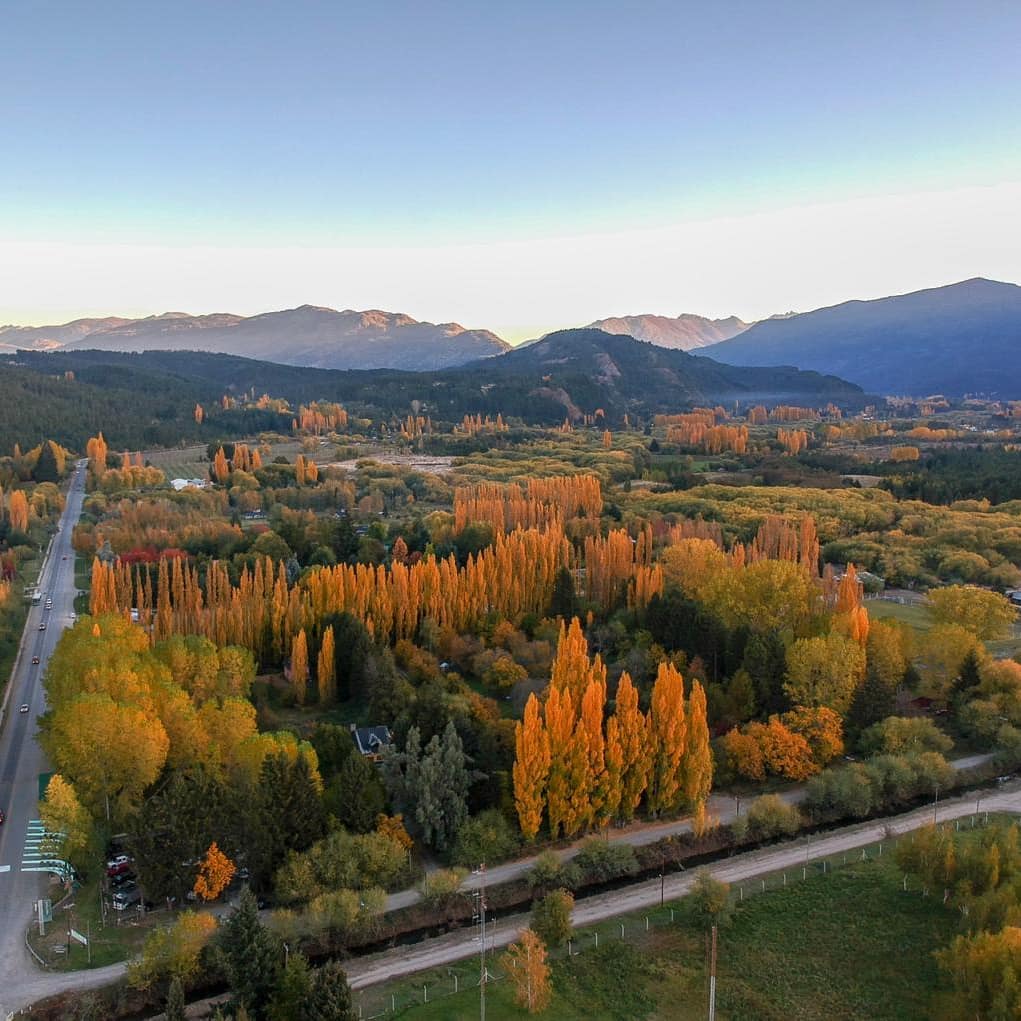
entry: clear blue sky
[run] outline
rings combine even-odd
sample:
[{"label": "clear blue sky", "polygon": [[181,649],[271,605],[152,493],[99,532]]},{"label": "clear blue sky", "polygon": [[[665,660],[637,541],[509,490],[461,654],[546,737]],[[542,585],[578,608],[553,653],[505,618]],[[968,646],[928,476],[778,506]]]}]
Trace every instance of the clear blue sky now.
[{"label": "clear blue sky", "polygon": [[[184,252],[194,245],[246,249],[412,247],[525,243],[546,239],[622,232],[892,194],[935,193],[1021,181],[1021,4],[1016,2],[712,3],[404,3],[44,2],[5,4],[0,82],[0,242],[60,245],[147,245]],[[42,308],[0,288],[0,320],[74,310],[67,300]],[[669,308],[617,308],[619,312],[725,311],[698,307],[699,293],[688,290]],[[307,297],[325,304],[358,304],[361,294],[337,292]],[[164,308],[190,297],[170,276]],[[242,311],[239,292],[225,283],[223,305]],[[735,278],[731,308],[741,313],[745,280]],[[139,295],[125,292],[113,312],[139,308]],[[414,297],[395,279],[391,307]],[[851,272],[845,296],[856,296]]]}]

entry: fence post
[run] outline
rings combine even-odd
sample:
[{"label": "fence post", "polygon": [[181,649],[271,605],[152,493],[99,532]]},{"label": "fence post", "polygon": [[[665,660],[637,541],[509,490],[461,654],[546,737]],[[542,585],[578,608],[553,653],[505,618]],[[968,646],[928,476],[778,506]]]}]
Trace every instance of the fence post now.
[{"label": "fence post", "polygon": [[672,924],[674,920],[674,909],[670,907],[670,920]]},{"label": "fence post", "polygon": [[391,993],[392,1012],[395,1013],[396,1011],[396,994]]},{"label": "fence post", "polygon": [[573,956],[572,944],[572,940],[568,938],[568,957]]},{"label": "fence post", "polygon": [[459,990],[459,980],[458,975],[455,971],[454,976],[454,989],[455,995]]},{"label": "fence post", "polygon": [[620,925],[620,932],[622,942],[625,938],[625,926],[623,922]]},{"label": "fence post", "polygon": [[867,860],[867,857],[866,848],[862,847],[862,860],[863,862]]},{"label": "fence post", "polygon": [[645,915],[645,928],[647,932],[649,929],[649,917]]},{"label": "fence post", "polygon": [[878,856],[881,857],[882,855],[882,851],[883,845],[881,841],[878,846]]},{"label": "fence post", "polygon": [[803,866],[802,869],[802,877],[804,881],[807,877],[807,866]]},{"label": "fence post", "polygon": [[743,902],[744,894],[743,890],[743,886],[742,885],[739,889],[740,893],[740,902],[744,903]]},{"label": "fence post", "polygon": [[766,886],[766,882],[764,878],[761,881],[761,892],[765,893]]},{"label": "fence post", "polygon": [[428,987],[425,983],[423,987],[424,995],[424,1003],[429,1003],[428,996]]},{"label": "fence post", "polygon": [[782,875],[783,881],[783,885],[786,889],[787,884],[787,880],[786,873],[785,871]]}]

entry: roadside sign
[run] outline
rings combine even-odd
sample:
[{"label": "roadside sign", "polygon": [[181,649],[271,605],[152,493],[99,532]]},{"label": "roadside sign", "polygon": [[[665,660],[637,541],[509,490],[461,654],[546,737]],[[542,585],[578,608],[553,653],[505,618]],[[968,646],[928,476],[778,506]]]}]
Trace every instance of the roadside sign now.
[{"label": "roadside sign", "polygon": [[88,938],[76,930],[71,927],[70,932],[70,937],[84,946],[88,946]]},{"label": "roadside sign", "polygon": [[41,899],[39,902],[39,911],[42,921],[47,923],[52,921],[52,901],[49,899]]}]

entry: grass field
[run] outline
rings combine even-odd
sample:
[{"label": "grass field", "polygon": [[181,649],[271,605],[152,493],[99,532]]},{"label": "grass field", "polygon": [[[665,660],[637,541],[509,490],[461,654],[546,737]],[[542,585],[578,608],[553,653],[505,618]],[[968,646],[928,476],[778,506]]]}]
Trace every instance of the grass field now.
[{"label": "grass field", "polygon": [[[907,624],[923,635],[932,627],[932,621],[928,611],[924,605],[914,604],[901,604],[890,600],[870,599],[866,604],[870,617],[879,620],[895,620]],[[1012,657],[1021,652],[1021,628],[1015,623],[1012,636],[1004,640],[987,642],[987,648],[992,655],[998,657]]]},{"label": "grass field", "polygon": [[[859,862],[745,899],[719,936],[717,1016],[722,1021],[861,1021],[920,1021],[943,1018],[941,981],[931,953],[949,942],[956,930],[955,913],[915,890],[906,892],[889,857],[877,861]],[[646,933],[641,916],[618,919],[575,933],[580,954],[554,961],[554,1000],[543,1016],[563,1021],[621,1021],[641,1018],[692,1021],[706,1017],[707,993],[706,938],[684,901],[675,906],[675,923],[663,919]],[[460,965],[461,993],[439,997],[451,988],[452,971],[424,975],[395,989],[398,1005],[414,995],[421,1002],[423,982],[433,982],[430,1004],[411,1004],[385,1016],[420,1021],[468,1021],[478,1016],[477,962]],[[487,1019],[500,1021],[529,1016],[513,1003],[512,985],[505,978],[488,986]],[[365,1018],[390,1005],[390,988],[363,993]],[[627,941],[620,941],[620,921],[625,922]]]}]

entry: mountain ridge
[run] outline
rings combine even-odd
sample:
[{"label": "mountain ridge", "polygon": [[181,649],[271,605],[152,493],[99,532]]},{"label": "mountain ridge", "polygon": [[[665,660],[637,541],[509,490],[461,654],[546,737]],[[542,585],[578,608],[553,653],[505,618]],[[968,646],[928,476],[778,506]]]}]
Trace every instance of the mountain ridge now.
[{"label": "mountain ridge", "polygon": [[699,350],[698,354],[733,365],[792,365],[839,376],[876,393],[922,396],[939,393],[953,396],[976,393],[1021,398],[1021,286],[975,277],[955,283],[876,299],[855,299],[785,318],[760,321],[738,336]]},{"label": "mountain ridge", "polygon": [[129,351],[156,350],[191,350],[216,352],[312,368],[361,369],[393,368],[424,372],[451,367],[507,351],[511,346],[489,330],[472,330],[452,322],[436,324],[415,319],[409,315],[378,310],[340,310],[307,304],[291,309],[275,310],[247,317],[228,313],[193,314],[170,312],[138,319],[81,320],[55,327],[6,328],[6,335],[0,330],[0,345],[6,348]]},{"label": "mountain ridge", "polygon": [[643,314],[609,317],[592,322],[585,328],[602,330],[610,334],[626,335],[667,348],[687,351],[708,346],[726,340],[743,332],[751,326],[734,315],[716,320],[694,314],[687,313],[674,317],[652,314]]}]

